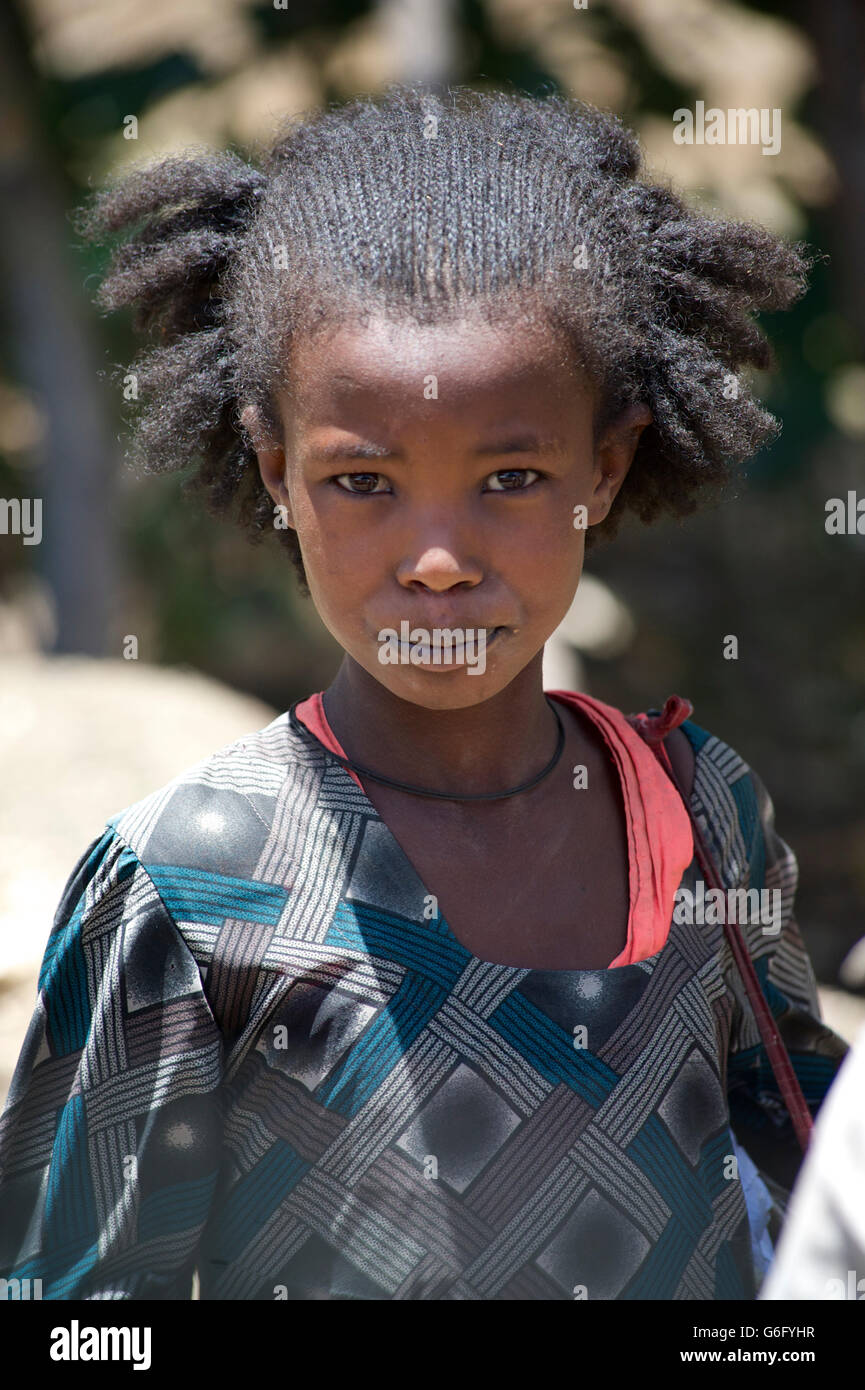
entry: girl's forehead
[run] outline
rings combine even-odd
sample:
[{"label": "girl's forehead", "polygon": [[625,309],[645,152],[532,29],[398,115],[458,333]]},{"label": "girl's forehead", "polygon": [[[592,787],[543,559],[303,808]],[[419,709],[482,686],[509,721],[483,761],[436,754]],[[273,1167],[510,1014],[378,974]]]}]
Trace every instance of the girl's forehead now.
[{"label": "girl's forehead", "polygon": [[450,393],[487,392],[535,388],[538,382],[565,377],[572,387],[581,377],[568,342],[542,319],[488,321],[475,315],[436,323],[420,323],[409,318],[372,317],[362,321],[347,321],[312,334],[300,334],[292,343],[287,375],[289,393],[297,403],[378,391],[418,391],[420,382],[432,400],[442,386]]}]

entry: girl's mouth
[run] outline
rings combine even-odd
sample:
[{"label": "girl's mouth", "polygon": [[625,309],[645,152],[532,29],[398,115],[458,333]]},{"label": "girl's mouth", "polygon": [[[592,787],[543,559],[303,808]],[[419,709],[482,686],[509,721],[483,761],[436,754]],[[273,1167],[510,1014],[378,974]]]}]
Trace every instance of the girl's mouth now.
[{"label": "girl's mouth", "polygon": [[[482,641],[488,647],[495,638],[508,630],[501,625],[493,628],[477,629],[466,629],[462,630],[466,635],[464,640],[466,646],[479,646]],[[412,646],[420,645],[425,651],[431,644],[426,642],[412,643],[406,643],[399,641],[400,649],[410,650]],[[455,634],[460,629],[451,629]],[[453,642],[456,644],[456,637]]]},{"label": "girl's mouth", "polygon": [[[438,646],[434,634],[431,641],[406,642],[398,641],[399,661],[435,670],[450,669],[463,669],[467,666],[476,665],[479,658],[483,659],[492,644],[500,639],[509,629],[500,625],[491,628],[462,630],[465,634],[464,643],[444,641]],[[415,661],[411,659],[411,653],[415,653]]]}]

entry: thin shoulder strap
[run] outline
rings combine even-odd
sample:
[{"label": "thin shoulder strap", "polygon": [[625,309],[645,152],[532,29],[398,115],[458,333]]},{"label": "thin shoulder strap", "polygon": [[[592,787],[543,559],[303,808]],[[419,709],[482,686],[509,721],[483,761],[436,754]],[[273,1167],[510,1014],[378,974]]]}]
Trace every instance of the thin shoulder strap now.
[{"label": "thin shoulder strap", "polygon": [[[778,1032],[745,942],[737,923],[724,921],[724,927],[733,957],[741,973],[776,1081],[789,1111],[801,1149],[806,1152],[813,1127],[813,1121],[786,1048]],[[712,888],[723,890],[721,879],[693,812],[688,798],[672,766],[665,743],[668,733],[693,714],[693,705],[685,698],[673,695],[667,699],[662,712],[645,715],[627,715],[627,719],[651,749],[679,792],[691,820],[696,856],[706,882]]]}]

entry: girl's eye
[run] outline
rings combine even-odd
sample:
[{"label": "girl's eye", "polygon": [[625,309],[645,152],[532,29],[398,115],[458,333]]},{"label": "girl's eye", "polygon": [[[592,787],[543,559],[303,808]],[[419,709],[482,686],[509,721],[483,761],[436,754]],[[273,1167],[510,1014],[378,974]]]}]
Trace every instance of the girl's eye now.
[{"label": "girl's eye", "polygon": [[[343,490],[355,495],[369,495],[388,491],[386,480],[382,474],[357,472],[335,475],[331,481]],[[493,491],[527,491],[541,475],[537,469],[516,469],[498,470],[489,476],[488,482],[493,484],[486,489]],[[526,475],[533,475],[527,482]]]},{"label": "girl's eye", "polygon": [[[357,495],[373,493],[382,490],[375,486],[376,481],[385,482],[383,475],[375,473],[346,473],[334,477],[332,481],[344,490]],[[361,485],[358,489],[352,486],[346,487],[343,482],[346,478],[352,482],[359,481]]]},{"label": "girl's eye", "polygon": [[[514,491],[527,490],[537,478],[541,476],[537,469],[509,469],[507,470],[499,470],[490,476],[490,480],[503,480],[502,486],[492,486],[488,490],[497,491]],[[520,485],[524,482],[526,474],[534,474],[534,479],[525,486]]]}]

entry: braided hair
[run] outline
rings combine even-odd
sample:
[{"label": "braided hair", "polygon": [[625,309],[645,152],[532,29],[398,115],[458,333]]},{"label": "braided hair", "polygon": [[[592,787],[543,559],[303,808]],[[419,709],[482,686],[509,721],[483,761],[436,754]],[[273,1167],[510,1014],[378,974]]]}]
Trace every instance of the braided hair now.
[{"label": "braided hair", "polygon": [[586,531],[586,548],[614,535],[628,508],[647,524],[661,514],[687,515],[780,428],[740,375],[742,368],[772,366],[771,348],[751,313],[786,308],[802,294],[812,262],[803,244],[791,245],[758,225],[715,218],[690,209],[676,192],[642,176],[639,142],[618,118],[574,99],[452,88],[441,95],[416,84],[393,84],[377,99],[364,97],[287,119],[255,164],[232,152],[189,151],[128,172],[74,211],[73,226],[85,241],[102,242],[120,233],[95,302],[106,311],[131,305],[135,332],[157,336],[131,363],[141,397],[129,455],[132,463],[152,473],[197,465],[188,485],[202,489],[213,512],[235,511],[253,540],[272,530],[291,553],[304,595],[309,593],[295,531],[274,527],[273,503],[260,478],[253,441],[239,417],[247,405],[273,438],[282,435],[275,397],[290,380],[289,351],[295,334],[375,312],[410,315],[419,323],[443,322],[472,309],[492,318],[529,313],[559,332],[601,389],[597,429],[631,402],[644,402],[653,414],[605,520]]}]

